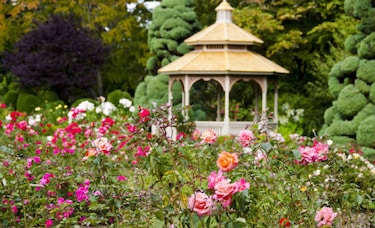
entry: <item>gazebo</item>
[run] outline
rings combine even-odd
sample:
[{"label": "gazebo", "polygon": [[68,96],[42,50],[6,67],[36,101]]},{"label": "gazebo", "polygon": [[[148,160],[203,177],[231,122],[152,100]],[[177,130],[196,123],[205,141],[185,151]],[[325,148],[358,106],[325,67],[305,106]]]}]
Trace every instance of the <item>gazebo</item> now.
[{"label": "gazebo", "polygon": [[[261,92],[261,112],[263,116],[267,109],[267,91],[269,83],[273,83],[274,93],[274,116],[270,123],[277,124],[278,106],[278,86],[277,79],[279,75],[283,75],[289,73],[287,70],[259,54],[251,51],[251,46],[263,44],[263,41],[255,36],[239,27],[232,22],[232,8],[226,0],[223,0],[220,5],[216,8],[217,13],[216,22],[208,27],[186,39],[185,43],[194,47],[194,50],[165,66],[159,69],[158,73],[169,75],[169,102],[173,105],[172,88],[173,83],[177,81],[181,82],[183,90],[182,102],[184,106],[190,106],[190,90],[194,84],[200,80],[209,81],[216,81],[223,89],[225,96],[224,104],[225,108],[224,117],[224,121],[195,121],[196,125],[199,130],[204,131],[208,129],[212,129],[219,135],[225,135],[236,134],[252,121],[240,122],[230,121],[229,114],[230,92],[234,84],[241,80],[246,81],[252,81],[259,85]],[[258,112],[258,92],[255,88],[255,108]],[[188,118],[187,113],[184,113],[185,118]]]}]

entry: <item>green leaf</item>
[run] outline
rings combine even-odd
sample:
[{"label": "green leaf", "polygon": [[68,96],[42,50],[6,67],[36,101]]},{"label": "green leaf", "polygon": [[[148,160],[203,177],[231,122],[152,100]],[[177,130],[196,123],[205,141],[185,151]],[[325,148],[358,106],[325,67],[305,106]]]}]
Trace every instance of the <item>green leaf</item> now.
[{"label": "green leaf", "polygon": [[299,150],[295,149],[296,150],[292,150],[293,156],[296,160],[300,160],[301,158],[301,154]]},{"label": "green leaf", "polygon": [[267,152],[271,150],[272,148],[272,147],[271,143],[267,142],[264,143],[263,141],[261,144],[261,148]]}]

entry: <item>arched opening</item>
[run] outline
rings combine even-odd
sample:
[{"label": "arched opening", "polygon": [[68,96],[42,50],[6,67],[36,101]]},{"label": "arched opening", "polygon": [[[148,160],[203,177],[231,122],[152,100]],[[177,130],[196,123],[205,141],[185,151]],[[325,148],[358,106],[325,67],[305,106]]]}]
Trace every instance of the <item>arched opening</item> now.
[{"label": "arched opening", "polygon": [[189,116],[192,120],[197,121],[222,121],[224,113],[223,109],[224,105],[224,92],[222,87],[220,83],[214,79],[206,80],[201,79],[197,81],[191,86],[190,93],[190,97],[191,111]]}]

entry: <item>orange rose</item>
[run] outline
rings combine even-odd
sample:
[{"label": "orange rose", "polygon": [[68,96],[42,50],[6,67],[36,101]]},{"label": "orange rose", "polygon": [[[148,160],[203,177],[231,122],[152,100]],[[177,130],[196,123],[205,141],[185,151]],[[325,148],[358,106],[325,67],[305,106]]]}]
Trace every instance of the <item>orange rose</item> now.
[{"label": "orange rose", "polygon": [[235,168],[238,164],[238,157],[237,153],[231,153],[224,151],[219,154],[219,157],[216,163],[220,170],[224,171],[222,172],[227,172]]},{"label": "orange rose", "polygon": [[89,157],[94,156],[97,154],[97,149],[95,148],[88,148],[88,151],[87,149],[85,157],[82,158],[83,161],[87,160]]}]

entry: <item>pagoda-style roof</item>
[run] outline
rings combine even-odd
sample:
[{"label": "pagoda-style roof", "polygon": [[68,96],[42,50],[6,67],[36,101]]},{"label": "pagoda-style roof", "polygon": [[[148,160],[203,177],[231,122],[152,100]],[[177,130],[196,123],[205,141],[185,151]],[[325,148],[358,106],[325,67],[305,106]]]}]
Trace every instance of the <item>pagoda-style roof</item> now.
[{"label": "pagoda-style roof", "polygon": [[289,72],[280,66],[257,53],[245,50],[241,51],[201,51],[195,50],[172,62],[159,70],[159,73],[165,73],[170,75],[183,74],[235,74],[258,75],[287,74]]},{"label": "pagoda-style roof", "polygon": [[217,14],[216,22],[212,25],[191,36],[185,40],[186,44],[194,46],[195,50],[188,53],[178,59],[159,69],[159,73],[170,75],[176,75],[187,74],[194,75],[205,74],[260,75],[285,74],[289,73],[287,70],[261,55],[249,50],[252,45],[258,45],[263,43],[263,41],[250,33],[235,25],[232,21],[232,8],[226,0],[223,0],[221,4],[216,8]]}]

